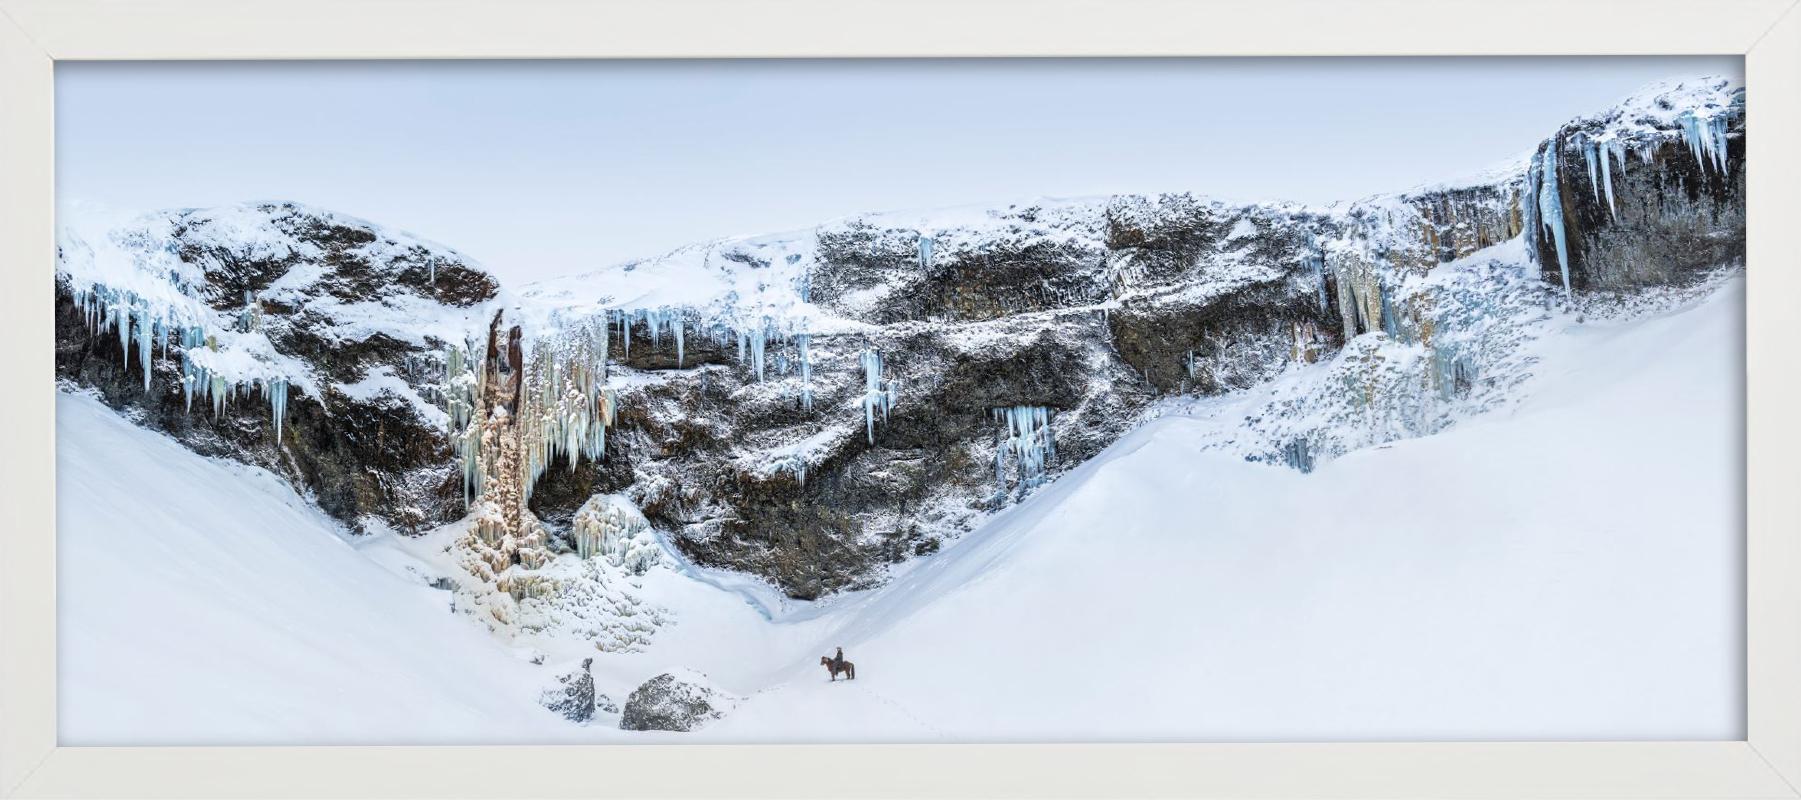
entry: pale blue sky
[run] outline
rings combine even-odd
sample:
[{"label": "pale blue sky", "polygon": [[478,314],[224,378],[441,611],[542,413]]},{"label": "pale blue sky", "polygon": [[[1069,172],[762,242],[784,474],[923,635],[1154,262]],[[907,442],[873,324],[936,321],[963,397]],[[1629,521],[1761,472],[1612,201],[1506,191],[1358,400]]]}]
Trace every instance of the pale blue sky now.
[{"label": "pale blue sky", "polygon": [[512,283],[594,268],[714,236],[795,229],[854,212],[1128,192],[1191,191],[1232,199],[1342,200],[1467,174],[1527,150],[1567,118],[1603,108],[1653,79],[1704,74],[1743,75],[1737,56],[1676,58],[1013,60],[867,61],[175,63],[59,63],[57,67],[57,175],[60,196],[135,210],[288,198],[349,213],[457,247]]}]

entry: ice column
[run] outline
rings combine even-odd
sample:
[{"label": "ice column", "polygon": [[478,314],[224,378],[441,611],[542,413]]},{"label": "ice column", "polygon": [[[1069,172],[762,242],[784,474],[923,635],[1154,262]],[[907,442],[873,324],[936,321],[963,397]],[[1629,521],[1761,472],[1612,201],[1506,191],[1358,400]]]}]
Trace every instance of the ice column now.
[{"label": "ice column", "polygon": [[1539,213],[1539,223],[1551,231],[1558,257],[1563,290],[1567,299],[1571,294],[1571,288],[1566,237],[1566,229],[1557,174],[1557,143],[1554,138],[1545,147],[1540,156],[1540,184],[1538,188],[1537,205]]}]

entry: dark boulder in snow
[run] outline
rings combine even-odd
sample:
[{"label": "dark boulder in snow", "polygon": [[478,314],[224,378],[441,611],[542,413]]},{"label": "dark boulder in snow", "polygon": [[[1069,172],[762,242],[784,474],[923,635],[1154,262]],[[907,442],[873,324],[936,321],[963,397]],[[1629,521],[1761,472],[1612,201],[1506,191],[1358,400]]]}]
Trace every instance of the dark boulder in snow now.
[{"label": "dark boulder in snow", "polygon": [[540,698],[540,704],[572,722],[585,723],[592,719],[597,707],[597,697],[590,669],[593,659],[587,658],[582,661],[578,669],[557,677],[557,685],[546,689]]},{"label": "dark boulder in snow", "polygon": [[736,699],[705,683],[705,677],[697,673],[687,673],[682,679],[671,673],[663,673],[643,683],[628,696],[620,725],[624,730],[692,731],[712,720],[720,718]]}]

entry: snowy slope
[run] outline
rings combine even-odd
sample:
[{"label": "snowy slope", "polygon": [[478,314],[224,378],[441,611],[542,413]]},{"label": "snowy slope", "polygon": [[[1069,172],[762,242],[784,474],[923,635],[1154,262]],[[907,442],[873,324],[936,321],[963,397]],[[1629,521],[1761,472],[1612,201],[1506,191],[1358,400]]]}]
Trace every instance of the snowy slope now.
[{"label": "snowy slope", "polygon": [[[466,744],[670,737],[675,734],[630,734],[609,725],[577,728],[537,705],[539,691],[581,657],[597,655],[585,639],[550,649],[548,665],[530,663],[545,650],[509,647],[453,605],[452,594],[426,584],[459,571],[440,552],[458,531],[453,525],[426,537],[364,536],[349,544],[342,527],[269,472],[225,460],[203,458],[163,435],[136,426],[84,393],[58,394],[58,593],[60,739],[65,745]],[[673,564],[645,575],[637,591],[649,605],[678,612],[681,622],[661,634],[654,652],[601,656],[595,670],[599,690],[620,701],[639,683],[663,671],[699,666],[731,692],[753,692],[816,632],[817,625],[773,625],[737,591],[714,586],[729,579]],[[559,563],[571,568],[599,563],[567,556]]]},{"label": "snowy slope", "polygon": [[269,472],[226,461],[204,459],[162,435],[137,427],[88,396],[62,393],[57,406],[59,701],[60,742],[66,745],[473,743],[547,734],[559,721],[535,706],[537,669],[503,651],[482,631],[447,613],[449,593],[403,582],[335,534],[340,527]]},{"label": "snowy slope", "polygon": [[[447,607],[447,594],[422,586],[448,533],[351,549],[328,521],[268,473],[201,458],[77,395],[59,398],[60,589],[63,739],[66,744],[255,742],[803,741],[1481,739],[1721,739],[1742,735],[1741,538],[1742,278],[1678,312],[1632,322],[1572,324],[1534,343],[1537,366],[1519,405],[1429,436],[1344,455],[1308,475],[1207,450],[1217,420],[1171,415],[1148,424],[936,556],[916,560],[883,589],[775,610],[717,576],[671,562],[648,573],[636,591],[674,619],[644,652],[596,655],[596,685],[618,702],[635,683],[667,669],[695,667],[746,701],[697,734],[631,734],[603,725],[576,728],[533,706],[536,690],[582,654],[549,649],[550,664],[535,667]],[[856,683],[828,683],[817,657],[842,644],[859,667]]]},{"label": "snowy slope", "polygon": [[860,665],[856,685],[827,685],[817,665],[797,667],[784,684],[758,696],[707,735],[728,739],[1022,740],[1719,739],[1742,735],[1741,536],[1742,280],[1696,307],[1645,322],[1576,328],[1544,345],[1540,375],[1521,407],[1441,434],[1347,455],[1310,475],[1202,452],[1209,421],[1168,417],[1144,427],[851,613],[833,637]]}]

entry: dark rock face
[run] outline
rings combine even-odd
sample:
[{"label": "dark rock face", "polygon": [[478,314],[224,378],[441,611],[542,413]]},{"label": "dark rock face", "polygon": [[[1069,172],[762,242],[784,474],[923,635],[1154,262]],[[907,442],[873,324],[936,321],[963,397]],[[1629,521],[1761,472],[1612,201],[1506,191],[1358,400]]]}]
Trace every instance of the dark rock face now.
[{"label": "dark rock face", "polygon": [[590,669],[593,658],[583,659],[580,668],[557,677],[558,686],[546,690],[540,700],[540,705],[574,723],[585,723],[591,720],[597,709],[597,697]]},{"label": "dark rock face", "polygon": [[647,681],[632,692],[625,703],[620,728],[627,730],[643,731],[654,730],[688,732],[722,716],[731,699],[715,690],[700,684],[681,680],[672,674],[664,673]]}]

